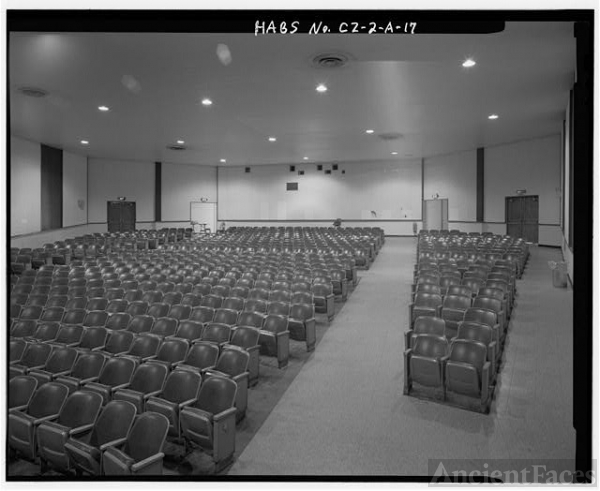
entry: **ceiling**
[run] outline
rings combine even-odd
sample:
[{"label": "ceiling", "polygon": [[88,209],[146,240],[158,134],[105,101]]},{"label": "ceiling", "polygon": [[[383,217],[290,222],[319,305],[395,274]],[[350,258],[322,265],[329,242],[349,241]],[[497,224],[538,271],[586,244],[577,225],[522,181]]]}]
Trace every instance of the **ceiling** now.
[{"label": "ceiling", "polygon": [[[77,153],[102,158],[229,166],[308,162],[371,161],[426,157],[560,133],[570,87],[574,81],[575,41],[571,22],[508,22],[504,31],[496,34],[347,35],[296,35],[125,33],[11,33],[9,41],[10,133]],[[316,68],[311,61],[317,54],[340,51],[349,57],[347,65],[337,69]],[[49,92],[44,98],[26,97],[16,89],[23,86],[36,87]],[[223,64],[216,51],[219,44],[227,45],[232,61]],[[186,151],[168,150],[165,146],[184,139]],[[470,69],[461,65],[468,56],[478,63]],[[314,88],[323,82],[329,90],[319,94]],[[380,138],[383,133],[399,134],[392,141]],[[199,102],[208,96],[214,103],[208,108]],[[98,111],[100,104],[111,108],[107,113]],[[500,115],[496,121],[487,119],[492,112]],[[268,142],[268,136],[276,136],[277,142]]]}]

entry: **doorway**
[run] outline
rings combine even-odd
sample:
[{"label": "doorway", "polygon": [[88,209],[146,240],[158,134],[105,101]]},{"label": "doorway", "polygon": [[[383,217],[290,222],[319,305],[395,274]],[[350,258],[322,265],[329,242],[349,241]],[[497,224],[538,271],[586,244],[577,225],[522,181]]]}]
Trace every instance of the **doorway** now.
[{"label": "doorway", "polygon": [[422,214],[423,218],[423,229],[428,230],[448,230],[448,199],[445,198],[441,199],[423,200],[423,210]]},{"label": "doorway", "polygon": [[212,233],[216,233],[217,223],[217,203],[213,202],[190,202],[190,220],[193,224],[197,224],[200,228],[201,231],[208,231]]},{"label": "doorway", "polygon": [[539,215],[539,196],[514,196],[505,198],[506,208],[507,235],[517,238],[521,238],[528,242],[538,243]]},{"label": "doorway", "polygon": [[108,233],[117,232],[122,232],[135,231],[136,223],[136,203],[127,201],[107,201]]}]

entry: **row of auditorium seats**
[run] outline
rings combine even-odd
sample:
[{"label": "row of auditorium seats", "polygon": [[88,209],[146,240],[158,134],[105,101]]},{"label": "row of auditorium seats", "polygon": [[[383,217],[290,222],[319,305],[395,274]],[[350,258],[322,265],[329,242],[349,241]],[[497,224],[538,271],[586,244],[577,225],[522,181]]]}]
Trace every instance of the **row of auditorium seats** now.
[{"label": "row of auditorium seats", "polygon": [[[67,388],[67,398],[84,392],[101,396],[102,413],[116,404],[134,406],[135,422],[144,415],[161,413],[168,417],[168,434],[187,451],[196,446],[212,453],[217,470],[231,462],[235,449],[235,423],[246,415],[249,388],[258,382],[261,356],[275,357],[280,368],[288,364],[290,339],[305,342],[307,350],[315,349],[317,313],[333,319],[335,301],[346,301],[350,287],[358,282],[355,256],[347,251],[322,249],[333,243],[348,243],[336,229],[316,249],[296,242],[293,254],[281,248],[270,238],[255,248],[234,246],[235,237],[218,241],[211,236],[193,237],[159,246],[156,250],[122,247],[126,241],[145,240],[152,234],[136,233],[121,237],[95,237],[76,244],[83,257],[72,256],[68,264],[42,264],[24,269],[11,278],[10,382],[33,378],[38,389],[59,384]],[[74,442],[68,429],[54,448],[40,446],[36,425],[30,426],[23,440],[15,415],[10,420],[9,448],[23,457],[40,462],[43,470],[49,465],[60,472],[97,474],[161,474],[163,443],[153,456],[137,456],[126,436],[118,437],[119,450],[99,443],[88,422],[84,438]],[[211,400],[218,397],[213,380],[232,382],[235,392],[230,406],[217,409]],[[189,374],[194,374],[201,388],[177,399]],[[58,408],[47,421],[56,421],[67,428],[69,424]],[[383,237],[369,238],[370,248],[379,250]],[[28,421],[30,404],[18,405]],[[265,230],[266,235],[277,235],[278,231]],[[89,248],[105,242],[106,247]],[[11,404],[17,397],[9,394]]]},{"label": "row of auditorium seats", "polygon": [[[525,267],[528,255],[528,246],[522,240],[490,234],[466,234],[458,232],[434,233],[423,231],[419,234],[417,260],[412,288],[412,301],[409,305],[409,328],[405,335],[405,370],[404,393],[439,399],[469,409],[489,412],[498,372],[501,368],[502,357],[517,289],[516,282]],[[415,384],[419,387],[420,391],[413,391]]]}]

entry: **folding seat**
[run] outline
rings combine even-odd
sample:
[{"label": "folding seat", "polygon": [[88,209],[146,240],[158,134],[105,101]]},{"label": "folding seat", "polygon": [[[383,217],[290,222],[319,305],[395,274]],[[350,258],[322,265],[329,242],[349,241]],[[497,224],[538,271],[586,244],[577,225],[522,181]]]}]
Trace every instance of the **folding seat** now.
[{"label": "folding seat", "polygon": [[42,385],[35,391],[25,411],[10,410],[8,414],[7,437],[9,450],[17,452],[29,460],[35,460],[37,456],[36,430],[42,422],[52,421],[57,419],[68,395],[68,388],[60,383],[51,382]]},{"label": "folding seat", "polygon": [[438,295],[442,295],[442,288],[439,284],[429,283],[419,283],[414,286],[414,290],[412,296],[414,302],[414,297],[416,293],[425,293]]},{"label": "folding seat", "polygon": [[161,340],[168,336],[173,336],[176,331],[178,323],[177,319],[169,317],[160,317],[156,318],[149,333],[157,337]]},{"label": "folding seat", "polygon": [[82,325],[72,324],[65,324],[63,323],[58,331],[57,336],[52,340],[45,342],[54,347],[75,347],[79,345],[84,332],[84,328]]},{"label": "folding seat", "polygon": [[254,283],[253,289],[268,290],[270,290],[272,285],[272,281],[269,279],[257,279]]},{"label": "folding seat", "polygon": [[108,314],[121,313],[126,312],[129,305],[129,301],[122,299],[114,299],[110,300],[105,310]]},{"label": "folding seat", "polygon": [[45,343],[29,343],[25,348],[21,356],[18,360],[10,362],[9,369],[9,378],[19,375],[26,375],[33,369],[39,369],[43,368],[51,354],[53,347]]},{"label": "folding seat", "polygon": [[31,285],[33,286],[36,282],[37,273],[33,270],[26,270],[22,272],[18,279],[18,285]]},{"label": "folding seat", "polygon": [[106,311],[102,310],[94,310],[88,312],[85,317],[83,323],[83,327],[104,327],[108,321],[109,315]]},{"label": "folding seat", "polygon": [[14,294],[25,294],[29,295],[30,294],[32,289],[33,289],[33,285],[29,284],[17,284],[13,289],[11,293]]},{"label": "folding seat", "polygon": [[314,303],[312,292],[310,291],[298,291],[292,294],[290,301],[291,304],[300,304],[313,305]]},{"label": "folding seat", "polygon": [[342,301],[346,301],[348,294],[348,282],[345,270],[335,269],[331,271],[331,281],[333,289],[333,292],[336,297],[340,297]]},{"label": "folding seat", "polygon": [[210,294],[211,293],[212,285],[202,282],[195,285],[192,291],[195,295],[198,295],[202,297]]},{"label": "folding seat", "polygon": [[502,303],[502,310],[506,313],[507,319],[510,318],[510,308],[508,295],[501,289],[493,287],[483,286],[485,287],[480,288],[477,295],[479,297],[489,297],[498,300]]},{"label": "folding seat", "polygon": [[118,312],[120,313],[115,313],[109,316],[106,323],[105,327],[109,330],[119,330],[127,328],[132,318],[130,314],[123,312]]},{"label": "folding seat", "polygon": [[187,294],[191,293],[194,286],[192,283],[184,281],[179,283],[175,284],[174,291],[176,293],[181,293],[182,296],[186,294]]},{"label": "folding seat", "polygon": [[10,338],[28,338],[33,336],[37,327],[37,322],[34,320],[22,320],[18,319],[14,321],[10,330]]},{"label": "folding seat", "polygon": [[78,287],[87,287],[87,279],[84,277],[70,277],[68,284],[69,288]]},{"label": "folding seat", "polygon": [[152,290],[148,290],[143,293],[141,300],[146,302],[149,304],[155,303],[159,303],[163,301],[164,295],[162,291]]},{"label": "folding seat", "polygon": [[409,304],[409,327],[412,327],[414,320],[420,316],[430,316],[441,317],[442,299],[441,295],[429,293],[416,292],[415,295],[414,301]]},{"label": "folding seat", "polygon": [[55,381],[63,384],[68,387],[70,393],[80,389],[85,384],[89,382],[97,381],[100,373],[107,358],[102,353],[96,352],[87,352],[80,355],[76,360],[69,375],[57,375]]},{"label": "folding seat", "polygon": [[103,326],[91,326],[86,329],[77,348],[79,352],[93,351],[104,350],[108,336],[109,330]]},{"label": "folding seat", "polygon": [[136,407],[138,414],[144,412],[145,402],[149,397],[157,395],[162,389],[169,370],[166,365],[158,363],[145,363],[138,366],[133,374],[130,384],[126,388],[122,388],[115,391],[113,395],[113,400],[122,400],[130,402]]},{"label": "folding seat", "polygon": [[190,444],[194,444],[211,453],[218,472],[232,460],[235,449],[235,420],[236,410],[234,406],[236,396],[237,386],[234,381],[223,377],[211,377],[202,384],[197,401],[192,405],[182,408],[180,416],[180,424],[186,452]]},{"label": "folding seat", "polygon": [[439,290],[440,288],[440,294],[443,296],[447,295],[448,288],[452,286],[460,286],[461,282],[460,273],[458,276],[450,275],[443,275],[440,279]]},{"label": "folding seat", "polygon": [[237,410],[236,419],[238,422],[245,417],[247,407],[248,391],[248,367],[250,354],[245,350],[237,349],[224,349],[221,353],[214,368],[204,371],[204,384],[210,377],[225,377],[234,381],[237,385],[235,404]]},{"label": "folding seat", "polygon": [[464,319],[464,314],[467,309],[471,307],[471,297],[452,295],[445,295],[443,302],[440,317],[445,320],[446,328],[446,335],[449,339],[455,337],[458,327],[458,323]]},{"label": "folding seat", "polygon": [[102,398],[99,394],[87,391],[77,391],[68,396],[55,422],[42,422],[37,429],[38,454],[40,459],[42,473],[46,471],[48,464],[62,472],[67,472],[71,470],[70,460],[65,450],[65,445],[68,439],[72,437],[82,436],[91,432],[102,406]]},{"label": "folding seat", "polygon": [[413,387],[413,383],[428,387],[437,388],[443,388],[444,384],[444,362],[448,352],[448,343],[446,337],[429,334],[420,334],[415,337],[411,348],[404,351],[404,394],[409,395]]},{"label": "folding seat", "polygon": [[223,297],[212,294],[210,294],[203,297],[202,297],[200,306],[210,307],[216,309],[220,308],[222,305],[223,301]]},{"label": "folding seat", "polygon": [[263,299],[250,299],[250,298],[246,300],[244,307],[244,312],[249,312],[266,313],[268,305],[267,301]]},{"label": "folding seat", "polygon": [[224,308],[220,308],[215,311],[214,319],[213,317],[213,322],[227,325],[232,326],[236,324],[239,312],[235,310]]},{"label": "folding seat", "polygon": [[182,363],[186,356],[189,348],[189,344],[187,340],[174,337],[164,338],[163,344],[161,344],[155,357],[151,358],[147,363],[158,363],[164,365],[168,370],[172,370],[176,364]]},{"label": "folding seat", "polygon": [[487,359],[487,347],[481,342],[457,339],[451,344],[448,359],[445,364],[445,386],[446,394],[450,392],[477,398],[479,403],[479,411],[488,413],[491,400],[490,379],[491,364]]},{"label": "folding seat", "polygon": [[201,336],[200,341],[213,343],[219,346],[220,350],[224,344],[228,343],[231,337],[232,327],[229,325],[212,322],[209,322],[205,327]]},{"label": "folding seat", "polygon": [[255,287],[249,291],[248,297],[248,300],[256,299],[258,300],[262,300],[269,301],[270,291],[264,288],[257,288]]},{"label": "folding seat", "polygon": [[27,345],[27,342],[23,339],[20,338],[10,339],[9,350],[9,362],[11,363],[20,360]]},{"label": "folding seat", "polygon": [[200,306],[192,309],[189,320],[192,320],[201,323],[205,325],[210,322],[214,319],[215,312],[216,308],[205,306]]},{"label": "folding seat", "polygon": [[164,295],[162,302],[167,303],[170,305],[176,305],[180,304],[183,296],[180,292],[169,292]]},{"label": "folding seat", "polygon": [[500,362],[501,353],[495,339],[495,334],[492,328],[488,325],[470,321],[462,321],[459,325],[456,337],[452,339],[452,341],[459,339],[482,342],[487,348],[487,359],[490,363],[490,382],[492,382],[494,378]]},{"label": "folding seat", "polygon": [[82,325],[87,314],[86,310],[82,308],[77,308],[79,309],[74,309],[66,310],[63,316],[62,323],[64,325]]},{"label": "folding seat", "polygon": [[43,295],[48,296],[50,292],[52,287],[49,285],[38,284],[34,284],[30,292],[29,291],[30,296],[35,295]]},{"label": "folding seat", "polygon": [[147,361],[155,356],[161,343],[162,339],[157,335],[145,333],[134,337],[133,341],[128,351],[118,356],[130,358],[139,364]]},{"label": "folding seat", "polygon": [[[111,400],[114,393],[118,390],[128,386],[134,371],[138,364],[133,358],[124,357],[113,357],[108,359],[104,365],[97,381],[88,382],[83,385],[82,390],[89,390],[100,394],[103,398],[103,405]],[[116,331],[120,333],[124,331]]]},{"label": "folding seat", "polygon": [[[238,287],[243,289],[247,292],[252,288],[254,287],[254,279],[251,277],[242,277],[237,281],[235,286],[234,288]],[[236,296],[240,296],[239,294]]]},{"label": "folding seat", "polygon": [[225,298],[222,305],[222,308],[234,310],[239,312],[243,310],[245,302],[245,298],[235,297],[231,297]]},{"label": "folding seat", "polygon": [[10,303],[11,305],[15,305],[24,306],[27,302],[29,298],[29,294],[23,293],[16,293],[16,294],[11,292],[10,299]]},{"label": "folding seat", "polygon": [[191,370],[202,374],[206,369],[213,368],[216,364],[220,351],[218,345],[213,343],[200,341],[193,344],[190,348],[185,358],[182,363],[176,363],[176,369],[187,370]]},{"label": "folding seat", "polygon": [[210,295],[220,297],[229,297],[231,288],[229,286],[225,285],[215,285],[211,288],[211,292]]},{"label": "folding seat", "polygon": [[87,284],[87,286],[88,290],[96,288],[104,288],[104,281],[101,277],[100,273],[97,273],[99,277],[93,278],[89,278]]},{"label": "folding seat", "polygon": [[181,302],[182,305],[189,305],[193,308],[199,306],[201,301],[201,296],[192,293],[188,293],[183,295]]},{"label": "folding seat", "polygon": [[119,278],[121,279],[121,283],[120,287],[126,291],[133,290],[137,290],[139,286],[138,282],[132,278],[124,281],[122,276]]},{"label": "folding seat", "polygon": [[156,287],[156,290],[161,291],[165,294],[173,291],[175,286],[174,283],[166,281],[162,281],[164,282],[159,282]]},{"label": "folding seat", "polygon": [[14,411],[21,411],[26,410],[37,388],[38,384],[37,380],[33,377],[26,375],[21,375],[12,378],[9,382],[8,401],[8,408],[9,412]]},{"label": "folding seat", "polygon": [[283,301],[271,301],[268,306],[267,310],[267,314],[271,314],[285,316],[289,316],[291,306],[289,302]]},{"label": "folding seat", "polygon": [[146,315],[149,308],[149,306],[147,302],[140,300],[135,301],[131,301],[128,305],[125,312],[133,317],[140,315]]},{"label": "folding seat", "polygon": [[136,417],[133,426],[130,431],[125,442],[107,446],[102,455],[102,466],[103,474],[107,476],[124,475],[132,476],[145,475],[162,475],[163,469],[163,448],[169,428],[169,421],[164,415],[152,412],[146,412]]},{"label": "folding seat", "polygon": [[91,288],[88,288],[87,291],[86,296],[89,298],[94,298],[105,297],[106,291],[107,290],[103,287],[95,287]]},{"label": "folding seat", "polygon": [[117,330],[110,332],[104,349],[98,352],[110,357],[127,353],[131,346],[135,337],[133,332],[126,330]]},{"label": "folding seat", "polygon": [[89,311],[93,311],[104,310],[107,308],[109,301],[108,299],[101,297],[98,297],[94,298],[89,298],[85,308]]},{"label": "folding seat", "polygon": [[84,296],[85,297],[79,297],[69,298],[65,304],[64,306],[65,310],[66,311],[79,309],[77,310],[83,310],[87,307],[88,298]]},{"label": "folding seat", "polygon": [[43,307],[38,305],[32,305],[30,306],[23,306],[20,312],[19,319],[22,320],[39,320],[43,311]]},{"label": "folding seat", "polygon": [[146,410],[163,414],[169,421],[169,434],[176,437],[179,442],[180,434],[179,416],[182,409],[196,402],[202,380],[200,374],[189,370],[175,370],[169,374],[162,391],[154,396],[149,397],[146,402]]},{"label": "folding seat", "polygon": [[64,449],[69,458],[70,464],[75,470],[78,476],[82,473],[99,476],[101,472],[101,449],[106,448],[107,444],[124,440],[131,429],[136,413],[135,406],[125,401],[112,401],[105,405],[97,419],[90,433],[76,438],[72,436],[65,442]]},{"label": "folding seat", "polygon": [[331,284],[318,283],[312,286],[313,299],[315,307],[315,312],[326,314],[329,322],[331,322],[335,314],[335,310],[334,301],[335,297],[333,293],[333,289]]},{"label": "folding seat", "polygon": [[183,305],[179,304],[177,305],[172,305],[167,316],[168,317],[175,319],[179,322],[183,320],[187,320],[190,316],[192,311],[192,307],[188,305]]},{"label": "folding seat", "polygon": [[514,293],[511,289],[509,284],[505,281],[500,279],[488,279],[485,283],[485,288],[492,288],[501,290],[503,294],[504,300],[506,304],[506,308],[503,310],[511,311],[514,304]]},{"label": "folding seat", "polygon": [[414,323],[413,328],[405,332],[405,349],[410,349],[414,344],[415,337],[421,334],[430,334],[432,335],[446,337],[446,324],[444,320],[438,317],[422,316],[416,319]]},{"label": "folding seat", "polygon": [[142,290],[144,292],[151,291],[155,291],[157,287],[158,283],[156,281],[152,280],[148,280],[144,281],[140,281],[138,285],[138,289]]},{"label": "folding seat", "polygon": [[38,323],[34,333],[31,337],[27,338],[27,341],[36,342],[41,342],[50,341],[55,339],[58,333],[60,326],[60,322],[49,322],[45,321]]},{"label": "folding seat", "polygon": [[220,279],[219,279],[216,286],[225,286],[231,288],[235,286],[236,282],[236,278],[234,277],[228,277],[226,276]]},{"label": "folding seat", "polygon": [[48,295],[38,294],[30,294],[27,299],[25,305],[28,306],[39,306],[43,307],[47,304]]},{"label": "folding seat", "polygon": [[314,308],[313,304],[292,304],[289,312],[288,325],[289,335],[291,339],[306,342],[307,351],[311,351],[315,348],[316,340],[316,324]]},{"label": "folding seat", "polygon": [[472,307],[466,311],[464,317],[464,321],[474,322],[490,326],[494,333],[494,338],[497,343],[499,352],[502,338],[501,328],[498,322],[498,318],[497,313],[491,310],[483,308]]},{"label": "folding seat", "polygon": [[55,380],[58,376],[70,374],[78,354],[77,350],[67,347],[60,347],[53,350],[43,367],[30,369],[28,375],[33,376],[38,381],[39,385]]},{"label": "folding seat", "polygon": [[462,285],[467,287],[471,290],[471,294],[473,297],[477,295],[477,293],[481,287],[483,287],[486,281],[478,278],[474,278],[464,277],[461,283]]},{"label": "folding seat", "polygon": [[290,303],[292,295],[290,291],[288,290],[271,290],[269,297],[269,301],[272,302],[283,302]]},{"label": "folding seat", "polygon": [[292,294],[301,293],[310,293],[313,291],[311,290],[312,284],[308,281],[295,281],[295,282],[291,284],[290,291],[291,289]]},{"label": "folding seat", "polygon": [[264,319],[259,338],[260,352],[261,355],[276,357],[278,361],[279,368],[286,366],[289,358],[289,341],[288,320],[286,317],[275,315],[267,315]]}]

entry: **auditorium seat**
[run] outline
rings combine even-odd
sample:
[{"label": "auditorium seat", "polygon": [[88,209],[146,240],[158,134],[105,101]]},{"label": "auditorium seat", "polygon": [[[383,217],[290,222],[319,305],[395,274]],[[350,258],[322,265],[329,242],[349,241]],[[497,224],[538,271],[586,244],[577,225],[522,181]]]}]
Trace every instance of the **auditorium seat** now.
[{"label": "auditorium seat", "polygon": [[183,295],[181,302],[182,305],[189,305],[193,308],[199,306],[201,301],[201,296],[197,295],[193,293],[187,293]]},{"label": "auditorium seat", "polygon": [[232,297],[225,298],[221,307],[225,309],[230,309],[235,311],[240,312],[244,309],[245,299],[240,297],[236,297],[230,296]]},{"label": "auditorium seat", "polygon": [[429,334],[437,336],[447,337],[446,332],[446,323],[441,317],[421,316],[415,319],[412,329],[405,331],[405,349],[409,349],[413,347],[416,336],[423,334]]},{"label": "auditorium seat", "polygon": [[236,411],[234,404],[236,396],[237,386],[232,380],[222,377],[211,377],[201,385],[197,401],[193,404],[182,409],[180,416],[181,431],[183,436],[186,453],[190,444],[194,444],[211,454],[216,467],[217,472],[230,463],[235,451],[235,419]]},{"label": "auditorium seat", "polygon": [[41,385],[34,393],[26,409],[21,411],[11,409],[8,414],[7,435],[7,440],[9,451],[17,452],[28,460],[34,461],[37,456],[37,449],[36,432],[37,428],[43,422],[56,420],[68,396],[68,387],[58,383],[52,382]]},{"label": "auditorium seat", "polygon": [[167,316],[170,318],[176,319],[178,322],[189,319],[192,311],[192,307],[188,305],[183,305],[179,304],[177,305],[172,305]]},{"label": "auditorium seat", "polygon": [[133,342],[135,336],[134,333],[126,330],[116,330],[110,332],[106,345],[104,350],[100,350],[100,352],[110,357],[126,353],[130,348]]},{"label": "auditorium seat", "polygon": [[259,341],[261,355],[273,357],[277,358],[279,369],[284,367],[288,364],[289,354],[289,340],[290,334],[288,328],[288,319],[282,316],[274,315],[267,315],[264,319],[260,332]]},{"label": "auditorium seat", "polygon": [[62,324],[57,334],[56,338],[45,343],[53,347],[75,347],[79,345],[84,332],[83,326],[74,324]]},{"label": "auditorium seat", "polygon": [[414,301],[409,304],[409,328],[412,328],[415,318],[422,316],[430,316],[441,317],[442,299],[441,295],[429,293],[420,293],[415,293]]},{"label": "auditorium seat", "polygon": [[65,445],[69,438],[78,437],[91,433],[102,406],[102,398],[99,394],[87,391],[77,391],[69,395],[61,409],[56,421],[45,421],[38,426],[37,431],[38,454],[40,461],[41,473],[45,472],[49,464],[61,472],[67,472],[71,470],[71,463],[65,449]]},{"label": "auditorium seat", "polygon": [[333,320],[335,313],[335,308],[334,303],[335,297],[333,293],[333,289],[331,284],[313,284],[312,289],[313,299],[315,307],[315,312],[319,313],[326,314],[329,322]]},{"label": "auditorium seat", "polygon": [[490,363],[487,359],[487,347],[481,342],[457,339],[451,344],[449,356],[445,368],[445,387],[446,393],[451,392],[476,398],[478,399],[480,412],[489,413],[490,399]]},{"label": "auditorium seat", "polygon": [[31,369],[42,369],[53,351],[53,347],[46,343],[31,343],[26,346],[21,357],[16,361],[10,363],[9,368],[9,379],[18,375],[27,375]]},{"label": "auditorium seat", "polygon": [[244,307],[244,312],[254,312],[261,313],[265,314],[267,310],[268,304],[267,300],[261,299],[250,299],[250,298],[246,300]]},{"label": "auditorium seat", "polygon": [[489,310],[496,313],[498,321],[497,321],[500,327],[500,341],[503,342],[506,331],[508,327],[508,321],[506,316],[506,312],[502,308],[502,301],[498,300],[494,298],[478,296],[473,301],[473,307],[476,308]]},{"label": "auditorium seat", "polygon": [[205,327],[203,331],[202,335],[200,339],[203,342],[208,342],[216,344],[220,350],[224,344],[229,342],[231,335],[231,326],[225,324],[210,322]]},{"label": "auditorium seat", "polygon": [[121,312],[122,313],[115,313],[111,315],[108,319],[105,327],[110,330],[117,330],[126,329],[130,322],[132,318],[130,314]]},{"label": "auditorium seat", "polygon": [[38,306],[45,307],[48,298],[48,294],[29,294],[25,304],[27,306]]},{"label": "auditorium seat", "polygon": [[35,320],[35,321],[39,320],[41,316],[43,311],[43,307],[38,305],[32,305],[28,306],[23,306],[20,312],[19,317],[20,320]]},{"label": "auditorium seat", "polygon": [[290,338],[299,341],[304,341],[308,352],[314,350],[316,342],[316,323],[314,306],[311,304],[301,303],[291,305],[288,318],[288,327]]},{"label": "auditorium seat", "polygon": [[37,380],[39,385],[55,380],[58,376],[68,375],[71,371],[76,360],[78,353],[74,348],[62,347],[53,350],[43,367],[29,369],[28,375],[33,376]]},{"label": "auditorium seat", "polygon": [[20,338],[10,339],[9,348],[9,363],[15,362],[19,360],[22,356],[25,349],[27,345],[27,343],[24,339]]},{"label": "auditorium seat", "polygon": [[167,365],[159,363],[146,363],[138,365],[134,372],[130,382],[126,387],[116,390],[113,394],[113,400],[124,400],[134,404],[139,414],[144,411],[145,403],[149,397],[157,395],[162,389],[168,373],[169,369]]},{"label": "auditorium seat", "polygon": [[26,320],[17,319],[13,323],[10,329],[10,338],[29,338],[33,336],[38,325],[36,321],[31,319]]},{"label": "auditorium seat", "polygon": [[[121,388],[126,388],[129,384],[134,371],[137,366],[137,362],[131,358],[122,356],[118,357],[109,358],[104,365],[97,381],[87,382],[80,388],[83,390],[88,390],[99,393],[103,398],[103,405],[111,400],[114,393]],[[118,334],[124,331],[117,331]]]},{"label": "auditorium seat", "polygon": [[260,348],[258,343],[260,334],[260,332],[258,328],[247,326],[239,326],[234,329],[231,338],[230,342],[224,345],[224,349],[230,348],[235,349],[242,349],[248,352],[249,357],[248,366],[248,386],[254,386],[258,382],[259,372],[259,352]]},{"label": "auditorium seat", "polygon": [[458,327],[458,323],[462,321],[466,310],[471,307],[471,297],[455,295],[445,295],[440,313],[440,317],[445,321],[446,335],[449,339],[455,337]]},{"label": "auditorium seat", "polygon": [[39,322],[61,322],[63,318],[65,311],[63,307],[46,307],[42,313]]},{"label": "auditorium seat", "polygon": [[82,323],[83,327],[104,327],[108,321],[109,315],[107,311],[101,310],[95,310],[93,311],[88,311]]},{"label": "auditorium seat", "polygon": [[89,352],[80,354],[72,368],[71,372],[67,375],[59,375],[56,379],[56,381],[63,384],[68,387],[70,393],[80,389],[85,383],[96,381],[98,378],[106,360],[105,354],[97,352]]},{"label": "auditorium seat", "polygon": [[195,371],[201,373],[207,369],[215,366],[219,355],[220,350],[218,345],[213,343],[208,342],[198,341],[191,346],[183,362],[175,364],[176,369],[189,370]]},{"label": "auditorium seat", "polygon": [[419,334],[414,340],[411,348],[404,351],[404,370],[405,374],[404,387],[404,395],[410,394],[414,383],[427,387],[436,389],[443,388],[444,382],[444,362],[448,352],[448,343],[445,336],[438,336],[430,334]]},{"label": "auditorium seat", "polygon": [[169,421],[164,415],[152,412],[147,412],[137,416],[125,442],[107,446],[103,453],[102,460],[103,474],[107,476],[141,476],[146,475],[155,476],[162,475],[164,453],[162,452],[169,426]]},{"label": "auditorium seat", "polygon": [[223,297],[211,293],[207,295],[202,297],[201,301],[200,306],[210,307],[214,309],[217,309],[221,307],[223,302]]},{"label": "auditorium seat", "polygon": [[109,301],[109,303],[105,310],[110,314],[126,312],[129,304],[128,300],[120,299],[114,299]]},{"label": "auditorium seat", "polygon": [[43,342],[50,341],[56,338],[60,326],[60,322],[51,322],[46,321],[38,323],[35,331],[31,337],[26,338],[27,341],[36,342]]},{"label": "auditorium seat", "polygon": [[189,348],[189,344],[186,340],[173,337],[165,339],[160,346],[156,355],[156,356],[148,360],[148,363],[158,363],[164,365],[169,370],[173,369],[176,364],[183,362],[187,354]]}]

